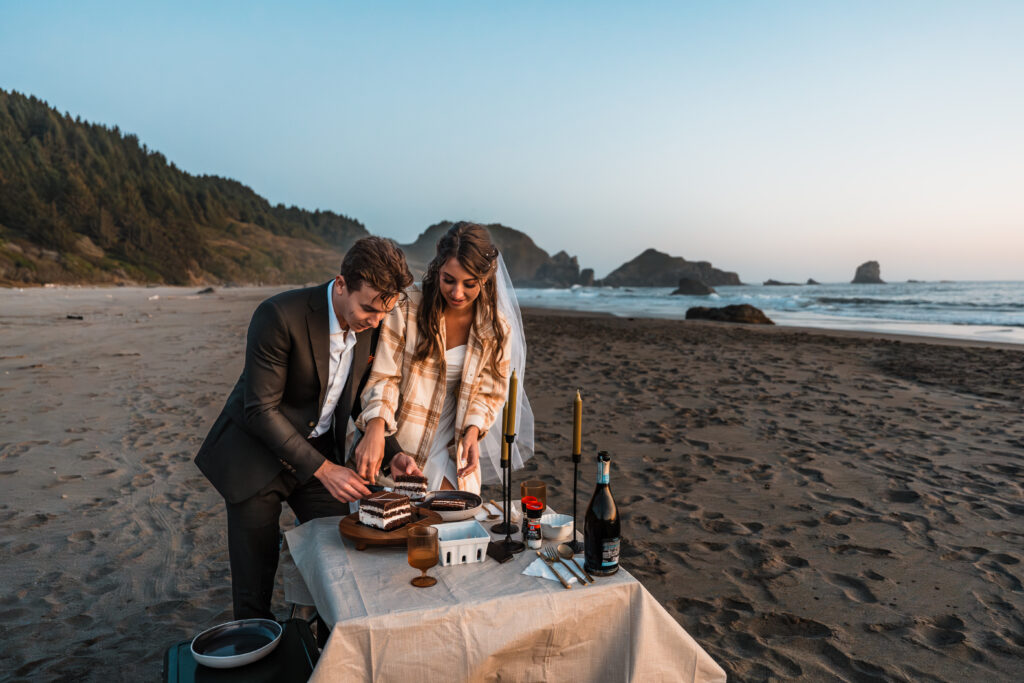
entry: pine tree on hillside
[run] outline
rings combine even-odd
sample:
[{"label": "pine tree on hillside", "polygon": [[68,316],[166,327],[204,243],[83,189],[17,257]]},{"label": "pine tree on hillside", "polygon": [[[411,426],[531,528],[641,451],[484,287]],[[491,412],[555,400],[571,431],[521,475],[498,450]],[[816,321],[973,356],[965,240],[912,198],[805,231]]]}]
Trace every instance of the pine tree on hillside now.
[{"label": "pine tree on hillside", "polygon": [[[163,155],[118,128],[88,123],[59,112],[40,99],[0,89],[0,239],[15,246],[0,245],[0,280],[33,281],[36,277],[20,243],[58,254],[57,263],[70,280],[104,279],[112,272],[129,272],[136,278],[184,284],[201,272],[212,275],[236,273],[259,280],[263,274],[252,263],[274,261],[272,253],[256,260],[243,249],[228,249],[214,244],[218,235],[237,240],[238,225],[251,224],[270,233],[341,251],[367,233],[360,221],[330,212],[310,212],[294,207],[274,206],[240,182],[215,176],[196,176],[180,170]],[[82,247],[85,240],[95,247]]]}]

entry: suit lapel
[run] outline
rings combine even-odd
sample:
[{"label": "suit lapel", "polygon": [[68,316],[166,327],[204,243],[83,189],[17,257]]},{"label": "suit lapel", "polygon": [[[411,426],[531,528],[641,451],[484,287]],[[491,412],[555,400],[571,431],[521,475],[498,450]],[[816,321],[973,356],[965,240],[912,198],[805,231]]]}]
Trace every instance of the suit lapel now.
[{"label": "suit lapel", "polygon": [[309,298],[309,308],[306,319],[309,338],[320,387],[318,407],[322,408],[325,400],[329,374],[330,358],[329,314],[327,308],[326,283],[322,287],[315,287]]}]

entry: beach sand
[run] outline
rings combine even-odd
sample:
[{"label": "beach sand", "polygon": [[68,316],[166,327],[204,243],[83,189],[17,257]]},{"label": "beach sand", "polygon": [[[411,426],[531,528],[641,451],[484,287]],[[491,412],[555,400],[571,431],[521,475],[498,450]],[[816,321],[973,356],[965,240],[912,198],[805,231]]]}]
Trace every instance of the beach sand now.
[{"label": "beach sand", "polygon": [[[578,386],[585,400],[585,451],[580,480],[580,516],[593,486],[596,450],[608,450],[613,456],[612,486],[624,523],[623,563],[735,680],[1015,680],[1024,656],[1024,545],[1024,349],[842,333],[528,311],[525,318],[530,349],[526,382],[537,418],[538,454],[526,469],[549,482],[549,503],[563,511],[571,509],[571,400]],[[0,290],[0,511],[3,595],[0,604],[0,680],[158,680],[164,649],[232,616],[223,502],[191,461],[241,369],[245,330],[255,304],[278,289],[224,289],[202,296],[178,288]],[[281,589],[274,605],[279,618],[288,616]]]}]

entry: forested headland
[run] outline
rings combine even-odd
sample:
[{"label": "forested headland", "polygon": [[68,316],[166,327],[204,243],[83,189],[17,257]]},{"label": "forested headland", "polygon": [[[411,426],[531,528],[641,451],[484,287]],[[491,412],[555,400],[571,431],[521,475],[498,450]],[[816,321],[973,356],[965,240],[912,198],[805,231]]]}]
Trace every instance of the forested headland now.
[{"label": "forested headland", "polygon": [[143,143],[133,134],[63,114],[37,98],[0,89],[0,284],[132,282],[182,284],[213,282],[299,282],[324,279],[336,272],[339,258],[352,242],[369,233],[360,221],[336,213],[273,205],[241,182],[216,176],[189,174]]}]

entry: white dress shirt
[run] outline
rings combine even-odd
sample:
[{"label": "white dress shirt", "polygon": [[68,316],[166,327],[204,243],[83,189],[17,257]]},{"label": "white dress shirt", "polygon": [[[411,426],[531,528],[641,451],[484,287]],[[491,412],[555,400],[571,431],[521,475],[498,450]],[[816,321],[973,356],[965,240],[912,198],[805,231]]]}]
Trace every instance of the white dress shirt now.
[{"label": "white dress shirt", "polygon": [[351,329],[347,330],[342,329],[336,315],[332,300],[334,280],[327,285],[327,293],[329,317],[330,357],[327,393],[318,423],[308,438],[313,438],[324,434],[331,428],[333,416],[338,400],[350,373],[354,347],[356,343],[356,335]]}]

